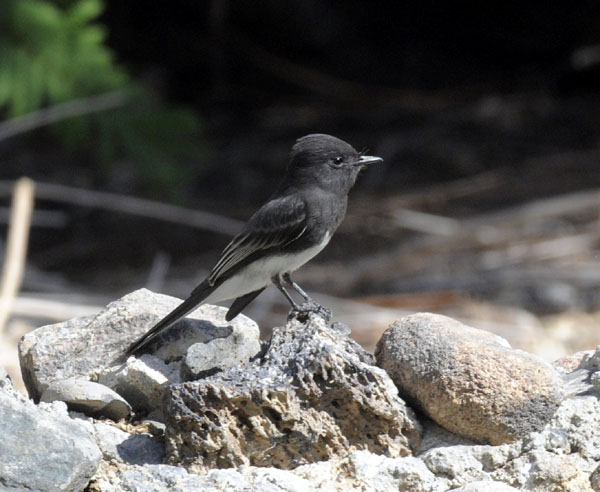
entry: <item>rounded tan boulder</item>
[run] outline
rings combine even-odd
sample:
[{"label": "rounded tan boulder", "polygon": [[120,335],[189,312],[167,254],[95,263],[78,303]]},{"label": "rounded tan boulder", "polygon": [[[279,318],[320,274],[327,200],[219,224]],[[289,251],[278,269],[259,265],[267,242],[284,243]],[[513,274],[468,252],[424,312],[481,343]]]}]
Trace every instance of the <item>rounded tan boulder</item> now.
[{"label": "rounded tan boulder", "polygon": [[445,316],[428,313],[420,313],[400,319],[388,328],[378,343],[375,355],[379,366],[387,371],[397,386],[400,394],[408,403],[422,411],[445,429],[478,442],[496,445],[513,441],[532,431],[540,430],[554,414],[564,395],[564,380],[552,366],[534,355],[511,348],[505,340],[488,332],[470,327]]}]

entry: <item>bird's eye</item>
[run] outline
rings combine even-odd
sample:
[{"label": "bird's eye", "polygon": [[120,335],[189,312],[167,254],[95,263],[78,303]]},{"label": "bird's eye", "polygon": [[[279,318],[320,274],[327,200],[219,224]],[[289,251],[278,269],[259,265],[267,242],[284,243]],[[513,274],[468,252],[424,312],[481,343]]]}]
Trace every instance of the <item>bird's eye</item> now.
[{"label": "bird's eye", "polygon": [[333,159],[333,164],[339,166],[344,162],[344,158],[342,156],[338,156],[334,158]]}]

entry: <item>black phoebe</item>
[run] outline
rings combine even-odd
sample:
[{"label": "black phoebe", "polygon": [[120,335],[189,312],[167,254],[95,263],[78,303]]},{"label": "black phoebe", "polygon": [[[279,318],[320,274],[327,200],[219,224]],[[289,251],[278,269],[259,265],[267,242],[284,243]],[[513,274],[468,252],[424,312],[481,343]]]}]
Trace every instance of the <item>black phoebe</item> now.
[{"label": "black phoebe", "polygon": [[[317,304],[290,278],[290,274],[319,253],[327,244],[345,216],[348,194],[355,182],[360,170],[369,164],[383,161],[378,157],[362,155],[347,143],[333,136],[322,134],[311,134],[298,139],[292,149],[289,164],[285,176],[273,195],[249,220],[242,231],[227,246],[207,278],[193,290],[188,298],[127,349],[126,355],[134,354],[149,343],[162,331],[168,328],[192,311],[201,303],[212,303],[235,298],[226,316],[227,322],[235,317],[273,281],[296,311],[313,310],[328,311]],[[299,307],[281,283],[286,283],[305,299],[306,303]]]}]

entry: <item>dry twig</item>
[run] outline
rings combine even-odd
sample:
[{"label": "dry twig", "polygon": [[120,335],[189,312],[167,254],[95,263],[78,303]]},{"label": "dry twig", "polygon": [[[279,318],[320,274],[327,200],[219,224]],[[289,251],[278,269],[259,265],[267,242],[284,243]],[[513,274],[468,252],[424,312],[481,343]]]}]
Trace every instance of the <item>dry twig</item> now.
[{"label": "dry twig", "polygon": [[108,110],[123,106],[127,101],[127,97],[123,91],[115,91],[109,93],[77,99],[38,110],[0,123],[0,142],[7,139],[32,130],[68,119],[84,115]]},{"label": "dry twig", "polygon": [[[36,195],[38,199],[59,202],[75,204],[80,206],[95,208],[145,217],[207,230],[227,235],[233,235],[240,231],[243,223],[237,220],[204,211],[189,209],[177,206],[135,197],[113,193],[96,191],[56,184],[37,182]],[[9,192],[13,185],[12,181],[0,181],[0,196]]]},{"label": "dry twig", "polygon": [[15,182],[10,223],[8,233],[7,245],[0,289],[0,334],[2,333],[9,317],[13,301],[18,292],[21,285],[26,257],[27,245],[31,218],[34,202],[34,182],[28,178],[22,178]]}]

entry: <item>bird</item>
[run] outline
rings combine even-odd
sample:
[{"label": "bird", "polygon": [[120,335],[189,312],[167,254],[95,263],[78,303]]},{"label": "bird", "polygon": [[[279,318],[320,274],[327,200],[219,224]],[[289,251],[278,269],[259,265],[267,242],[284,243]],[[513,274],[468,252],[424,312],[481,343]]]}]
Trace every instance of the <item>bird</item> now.
[{"label": "bird", "polygon": [[[139,339],[130,345],[125,352],[127,356],[139,353],[161,333],[171,327],[201,304],[234,299],[226,315],[226,320],[231,321],[272,282],[282,293],[296,312],[317,311],[329,318],[330,311],[312,300],[302,288],[292,280],[291,274],[319,253],[328,243],[345,216],[349,192],[354,185],[360,171],[372,164],[382,162],[380,157],[366,155],[339,138],[325,134],[309,134],[298,139],[293,146],[285,174],[272,195],[250,218],[243,228],[225,248],[206,279],[199,284],[184,301],[157,323]],[[297,292],[305,301],[301,306],[295,302],[285,285]]]}]

